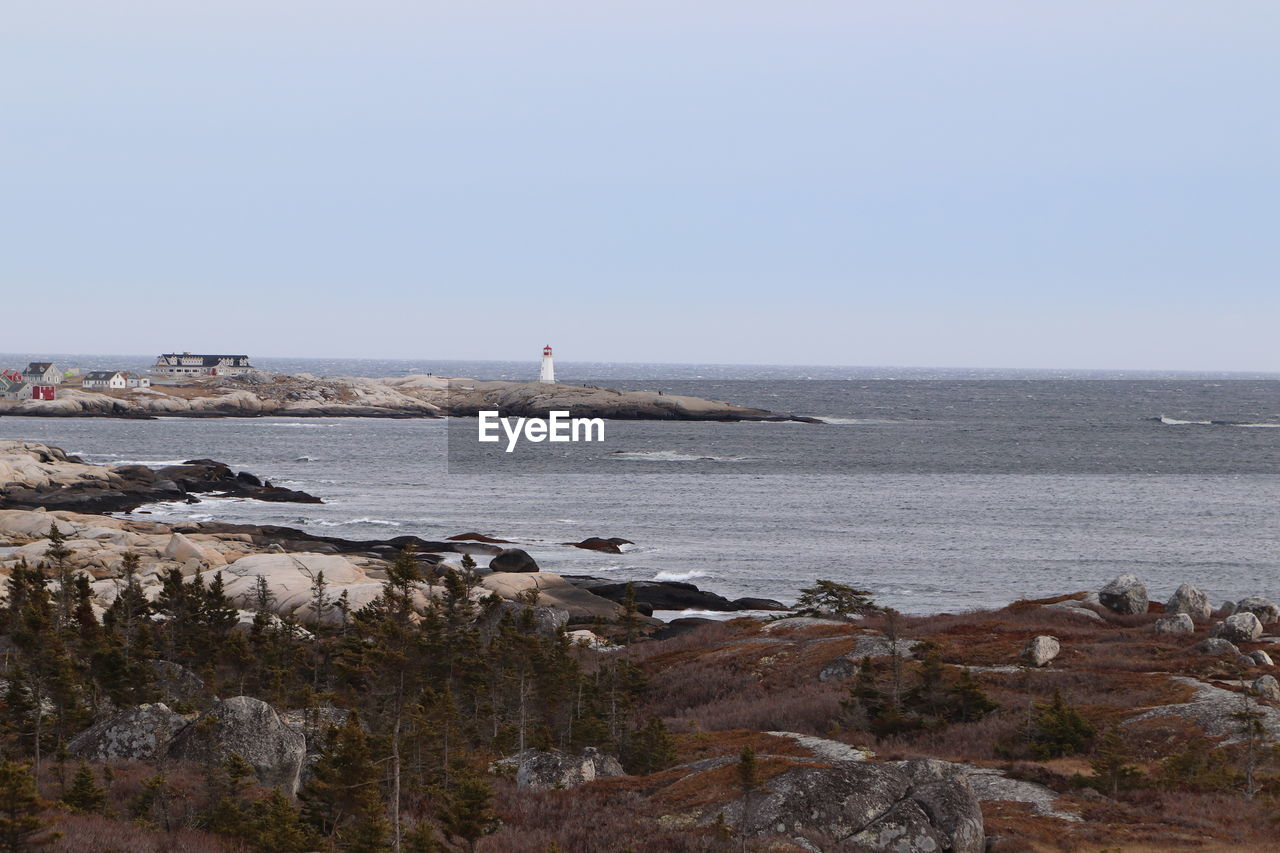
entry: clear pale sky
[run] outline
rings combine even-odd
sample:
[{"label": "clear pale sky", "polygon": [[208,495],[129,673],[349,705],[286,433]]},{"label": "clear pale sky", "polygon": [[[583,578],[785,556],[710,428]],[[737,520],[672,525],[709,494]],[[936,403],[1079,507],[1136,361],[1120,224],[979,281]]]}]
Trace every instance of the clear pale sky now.
[{"label": "clear pale sky", "polygon": [[8,0],[0,24],[0,289],[7,299],[0,351],[70,352],[227,351],[265,355],[530,359],[549,341],[564,360],[1107,368],[1280,370],[1280,5],[1275,0],[1008,2],[665,0],[454,0],[216,0]]}]

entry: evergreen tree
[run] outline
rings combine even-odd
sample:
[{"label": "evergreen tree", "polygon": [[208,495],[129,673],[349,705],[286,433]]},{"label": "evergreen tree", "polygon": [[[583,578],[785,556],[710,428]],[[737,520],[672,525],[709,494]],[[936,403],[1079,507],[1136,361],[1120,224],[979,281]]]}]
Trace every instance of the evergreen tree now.
[{"label": "evergreen tree", "polygon": [[1055,691],[1051,702],[1035,706],[1028,739],[1032,755],[1041,760],[1077,754],[1085,750],[1095,731],[1094,727],[1073,707],[1067,704],[1059,691]]},{"label": "evergreen tree", "polygon": [[38,796],[30,766],[4,760],[0,765],[0,853],[25,853],[51,843],[59,837],[59,833],[48,831],[48,822],[40,816],[49,805]]},{"label": "evergreen tree", "polygon": [[468,853],[474,853],[479,839],[496,831],[501,824],[492,809],[493,792],[486,780],[464,767],[454,771],[454,785],[438,815],[446,835],[450,840],[459,839],[465,844]]},{"label": "evergreen tree", "polygon": [[1131,753],[1116,726],[1111,726],[1104,731],[1095,746],[1090,765],[1094,775],[1094,780],[1099,790],[1113,797],[1117,796],[1121,787],[1129,787],[1142,777],[1140,771],[1130,763]]},{"label": "evergreen tree", "polygon": [[103,787],[99,785],[90,767],[82,762],[74,777],[71,786],[62,797],[62,801],[74,811],[86,813],[100,813],[104,810],[106,803],[106,792]]},{"label": "evergreen tree", "polygon": [[619,758],[627,772],[634,775],[646,775],[666,769],[674,765],[677,757],[676,742],[661,719],[652,717],[645,725],[635,730],[625,739]]},{"label": "evergreen tree", "polygon": [[870,597],[871,593],[829,580],[818,579],[813,587],[803,588],[795,606],[796,612],[805,615],[827,618],[845,618],[864,615],[881,610]]}]

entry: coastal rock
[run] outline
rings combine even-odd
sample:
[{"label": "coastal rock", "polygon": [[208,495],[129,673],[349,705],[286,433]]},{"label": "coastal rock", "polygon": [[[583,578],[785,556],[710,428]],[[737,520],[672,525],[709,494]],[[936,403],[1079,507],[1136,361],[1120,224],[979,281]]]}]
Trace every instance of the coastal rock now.
[{"label": "coastal rock", "polygon": [[1184,612],[1180,612],[1175,615],[1162,618],[1155,621],[1152,628],[1155,633],[1162,634],[1192,634],[1195,630],[1195,626],[1191,616]]},{"label": "coastal rock", "polygon": [[337,624],[341,616],[332,606],[322,614],[313,613],[313,584],[322,571],[332,601],[345,591],[353,611],[373,601],[382,591],[382,583],[369,577],[365,572],[342,556],[313,553],[268,553],[243,557],[220,569],[206,571],[201,576],[206,583],[212,582],[217,573],[221,572],[226,593],[230,599],[245,608],[252,607],[256,599],[259,577],[263,578],[274,599],[272,607],[278,616],[291,616],[303,623],[312,624],[321,619],[329,624]]},{"label": "coastal rock", "polygon": [[581,576],[572,576],[567,579],[599,596],[622,604],[628,593],[628,585],[633,589],[636,603],[656,610],[705,610],[717,612],[729,612],[739,609],[725,597],[700,589],[692,583],[673,581],[650,581],[616,582]]},{"label": "coastal rock", "polygon": [[1228,617],[1214,627],[1212,636],[1224,639],[1233,643],[1250,642],[1257,640],[1262,634],[1262,624],[1252,612],[1244,611]]},{"label": "coastal rock", "polygon": [[1113,612],[1124,615],[1130,615],[1146,613],[1148,606],[1147,590],[1134,574],[1122,574],[1103,587],[1098,593],[1100,603]]},{"label": "coastal rock", "polygon": [[1280,607],[1266,598],[1259,596],[1249,596],[1235,603],[1235,614],[1247,612],[1256,616],[1262,625],[1274,624],[1280,620]]},{"label": "coastal rock", "polygon": [[203,548],[181,534],[176,532],[171,535],[170,540],[163,553],[164,557],[183,563],[193,559],[198,561],[209,567],[226,565],[226,559],[215,550]]},{"label": "coastal rock", "polygon": [[1193,585],[1184,583],[1178,587],[1166,604],[1165,609],[1167,614],[1186,614],[1194,621],[1206,621],[1211,617],[1212,609],[1207,595],[1202,591]]},{"label": "coastal rock", "polygon": [[1099,614],[1089,602],[1075,599],[1067,599],[1059,602],[1043,605],[1043,609],[1062,612],[1072,616],[1083,618],[1096,623],[1105,623],[1105,619]]},{"label": "coastal rock", "polygon": [[1267,700],[1275,702],[1280,702],[1280,682],[1274,677],[1270,675],[1263,675],[1254,681],[1250,689],[1260,697]]},{"label": "coastal rock", "polygon": [[607,553],[622,553],[622,546],[635,544],[629,540],[617,537],[605,538],[592,536],[575,543],[563,543],[573,547]]},{"label": "coastal rock", "polygon": [[536,561],[523,549],[503,549],[500,553],[493,557],[488,566],[493,572],[537,572],[541,571]]},{"label": "coastal rock", "polygon": [[586,747],[578,756],[560,750],[544,751],[529,749],[495,762],[490,766],[496,771],[505,768],[514,768],[517,787],[538,790],[567,789],[598,779],[622,776],[624,771],[617,759],[592,747]]},{"label": "coastal rock", "polygon": [[1219,617],[1224,617],[1232,615],[1236,612],[1236,606],[1235,602],[1229,601],[1223,601],[1213,615]]},{"label": "coastal rock", "polygon": [[234,752],[253,766],[259,781],[267,788],[277,787],[291,796],[296,793],[306,748],[304,736],[284,723],[274,709],[266,703],[250,697],[240,696],[219,701],[195,722],[178,733],[168,750],[171,758],[205,764],[215,764],[224,761]]},{"label": "coastal rock", "polygon": [[531,606],[514,601],[504,600],[485,612],[477,622],[477,627],[487,636],[491,635],[503,618],[510,617],[516,625],[527,625],[533,628],[534,633],[542,636],[553,637],[568,624],[570,615],[567,610],[545,606]]},{"label": "coastal rock", "polygon": [[1195,646],[1193,650],[1200,653],[1221,656],[1229,656],[1233,658],[1238,657],[1240,653],[1237,647],[1231,641],[1218,637],[1210,637],[1202,641]]},{"label": "coastal rock", "polygon": [[1251,660],[1253,665],[1260,666],[1267,666],[1269,667],[1274,665],[1271,657],[1266,651],[1260,650],[1256,650],[1246,655]]},{"label": "coastal rock", "polygon": [[155,762],[163,757],[175,735],[188,724],[188,719],[172,710],[162,702],[128,708],[94,725],[70,740],[67,745],[69,754],[89,760],[102,761],[121,760]]},{"label": "coastal rock", "polygon": [[731,604],[735,611],[746,611],[750,610],[779,612],[791,610],[787,605],[777,600],[751,597],[734,599]]},{"label": "coastal rock", "polygon": [[1023,657],[1031,666],[1040,667],[1046,666],[1050,662],[1057,657],[1060,652],[1060,643],[1056,638],[1049,636],[1037,636],[1029,642],[1022,653]]},{"label": "coastal rock", "polygon": [[593,622],[598,618],[609,622],[618,619],[622,609],[615,603],[577,587],[557,575],[544,572],[517,572],[511,573],[495,572],[480,579],[480,588],[493,592],[506,599],[514,599],[518,596],[528,597],[537,589],[536,605],[540,607],[548,607],[568,612],[570,624],[584,624]]}]

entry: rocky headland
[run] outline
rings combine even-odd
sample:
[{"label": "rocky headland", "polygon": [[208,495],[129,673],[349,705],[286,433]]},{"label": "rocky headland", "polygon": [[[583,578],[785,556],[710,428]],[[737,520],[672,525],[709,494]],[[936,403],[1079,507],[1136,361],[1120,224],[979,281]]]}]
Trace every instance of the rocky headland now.
[{"label": "rocky headland", "polygon": [[[777,602],[724,599],[686,585],[623,585],[547,572],[519,543],[472,531],[441,539],[346,540],[283,527],[182,524],[53,508],[60,490],[130,493],[119,474],[32,442],[0,443],[0,647],[4,647],[0,742],[31,764],[41,793],[64,803],[17,807],[63,833],[48,849],[182,850],[391,849],[395,824],[403,829],[402,848],[501,851],[864,851],[1275,850],[1272,797],[1280,788],[1280,684],[1270,652],[1280,644],[1280,606],[1258,595],[1217,604],[1190,581],[1159,602],[1138,576],[1122,572],[1096,589],[959,614],[908,615],[861,605],[856,614],[835,604],[686,625],[680,632],[644,615],[645,608],[766,609]],[[163,479],[192,495],[243,477],[200,460],[190,482],[172,472]],[[627,540],[592,536],[586,547],[625,547]]]},{"label": "rocky headland", "polygon": [[817,423],[815,419],[738,406],[729,403],[651,391],[622,391],[591,386],[448,378],[422,374],[388,378],[339,377],[323,378],[308,374],[282,375],[255,372],[239,376],[207,377],[117,391],[85,391],[71,382],[58,388],[55,400],[0,401],[0,415],[67,417],[361,417],[426,418],[475,416],[481,410],[498,410],[505,417],[544,417],[553,410],[571,412],[574,417],[638,420],[795,421]]}]

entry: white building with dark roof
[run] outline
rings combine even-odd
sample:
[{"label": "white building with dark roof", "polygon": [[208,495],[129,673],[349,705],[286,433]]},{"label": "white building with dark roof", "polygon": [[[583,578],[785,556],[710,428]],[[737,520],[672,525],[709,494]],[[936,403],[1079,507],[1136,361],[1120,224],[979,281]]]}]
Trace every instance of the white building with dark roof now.
[{"label": "white building with dark roof", "polygon": [[239,355],[196,354],[186,352],[161,354],[151,369],[152,374],[176,377],[190,377],[204,375],[234,375],[246,373],[256,369],[250,364],[249,355]]}]

